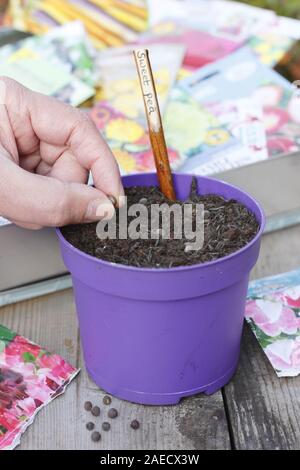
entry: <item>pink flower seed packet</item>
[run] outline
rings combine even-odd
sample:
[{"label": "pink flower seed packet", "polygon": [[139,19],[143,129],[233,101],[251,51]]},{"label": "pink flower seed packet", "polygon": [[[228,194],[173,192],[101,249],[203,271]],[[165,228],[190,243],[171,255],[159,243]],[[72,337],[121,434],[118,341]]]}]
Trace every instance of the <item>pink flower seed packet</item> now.
[{"label": "pink flower seed packet", "polygon": [[264,351],[272,365],[278,377],[294,377],[300,374],[300,270],[299,270],[252,282],[249,289],[245,315],[246,319]]},{"label": "pink flower seed packet", "polygon": [[37,412],[59,395],[63,393],[70,382],[80,371],[67,363],[61,356],[48,352],[24,337],[19,335],[0,324],[0,450],[11,450],[20,443],[20,438],[26,429],[33,421]]}]

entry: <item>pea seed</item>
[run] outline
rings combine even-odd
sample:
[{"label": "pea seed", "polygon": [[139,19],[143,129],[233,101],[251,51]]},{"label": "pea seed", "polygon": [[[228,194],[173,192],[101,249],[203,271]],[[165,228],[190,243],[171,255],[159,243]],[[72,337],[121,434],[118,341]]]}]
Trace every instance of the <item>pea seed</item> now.
[{"label": "pea seed", "polygon": [[100,408],[98,406],[94,406],[91,411],[92,415],[97,417],[98,416],[100,415]]},{"label": "pea seed", "polygon": [[110,427],[110,423],[108,422],[104,422],[103,421],[102,426],[103,431],[109,431],[111,426]]},{"label": "pea seed", "polygon": [[92,410],[92,406],[93,406],[91,402],[90,401],[86,401],[84,404],[84,408],[86,411],[90,411]]},{"label": "pea seed", "polygon": [[116,418],[118,416],[118,412],[115,408],[111,408],[108,412],[108,417],[112,419]]},{"label": "pea seed", "polygon": [[91,435],[91,438],[93,442],[97,442],[100,441],[101,437],[101,434],[97,431],[93,431]]},{"label": "pea seed", "polygon": [[110,405],[112,400],[111,401],[111,397],[107,395],[105,395],[103,399],[103,403],[106,405]]},{"label": "pea seed", "polygon": [[136,430],[139,429],[140,425],[139,421],[137,420],[133,420],[130,425],[132,429]]},{"label": "pea seed", "polygon": [[89,422],[86,424],[86,428],[90,431],[93,430],[95,426],[93,422]]}]

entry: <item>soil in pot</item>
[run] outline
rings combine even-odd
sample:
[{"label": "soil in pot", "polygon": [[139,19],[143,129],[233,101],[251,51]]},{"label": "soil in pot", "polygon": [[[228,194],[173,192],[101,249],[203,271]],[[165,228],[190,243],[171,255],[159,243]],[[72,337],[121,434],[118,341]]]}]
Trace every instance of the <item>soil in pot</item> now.
[{"label": "soil in pot", "polygon": [[[170,239],[164,239],[164,228],[160,222],[157,239],[151,237],[151,205],[167,203],[168,205],[173,204],[155,186],[147,187],[130,187],[125,190],[127,198],[127,208],[134,204],[143,204],[148,210],[149,218],[148,222],[149,230],[149,239],[119,239],[99,239],[96,230],[97,223],[78,225],[70,225],[62,228],[62,233],[67,241],[80,250],[94,257],[110,262],[139,267],[169,268],[179,266],[184,266],[202,263],[218,259],[228,255],[240,249],[249,243],[255,236],[259,229],[259,225],[253,213],[240,203],[235,200],[226,200],[222,197],[214,194],[198,195],[195,180],[192,185],[190,196],[187,201],[176,201],[181,207],[185,204],[203,204],[204,208],[203,214],[204,218],[204,244],[200,250],[189,249],[191,241],[184,236],[184,230],[182,231],[183,237],[179,239],[174,238],[174,226],[171,222]],[[116,214],[116,221],[117,235],[119,232],[119,218],[117,209]],[[192,214],[194,230],[196,225],[196,211],[194,209]],[[128,216],[128,226],[135,217]]]}]

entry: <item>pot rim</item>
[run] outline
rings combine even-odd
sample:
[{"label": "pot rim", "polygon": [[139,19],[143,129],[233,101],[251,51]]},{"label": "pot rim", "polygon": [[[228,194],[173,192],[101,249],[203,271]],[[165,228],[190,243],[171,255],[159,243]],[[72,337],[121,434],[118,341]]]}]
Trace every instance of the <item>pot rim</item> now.
[{"label": "pot rim", "polygon": [[[238,250],[224,257],[219,258],[215,260],[202,263],[197,263],[192,265],[171,267],[172,268],[160,267],[140,267],[111,262],[100,259],[86,253],[73,246],[71,243],[66,240],[61,231],[61,228],[57,227],[55,229],[59,239],[63,243],[72,251],[77,255],[79,255],[96,263],[102,265],[112,268],[120,269],[128,271],[151,272],[175,272],[203,268],[217,265],[233,258],[243,253],[256,243],[263,233],[265,227],[266,219],[264,211],[258,201],[247,192],[234,185],[215,178],[205,176],[190,174],[186,174],[172,171],[173,175],[179,176],[183,175],[193,177],[193,176],[208,180],[212,180],[220,183],[228,188],[232,188],[241,192],[250,200],[254,203],[259,211],[260,219],[260,227],[254,238],[246,245]],[[133,177],[141,175],[141,173],[134,173],[123,177]],[[152,171],[150,174],[155,174]]]}]

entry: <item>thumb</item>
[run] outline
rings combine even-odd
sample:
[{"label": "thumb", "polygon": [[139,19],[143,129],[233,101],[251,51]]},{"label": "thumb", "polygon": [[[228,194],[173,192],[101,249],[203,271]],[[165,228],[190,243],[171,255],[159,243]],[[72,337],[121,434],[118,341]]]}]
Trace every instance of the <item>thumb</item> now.
[{"label": "thumb", "polygon": [[84,184],[76,183],[64,182],[51,177],[43,176],[27,172],[8,159],[1,162],[0,207],[0,214],[9,219],[24,226],[60,226],[77,223],[99,221],[97,220],[113,218],[114,213],[114,206],[109,198],[99,190],[88,186]]}]

